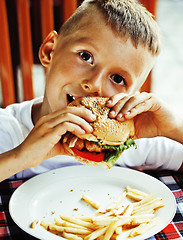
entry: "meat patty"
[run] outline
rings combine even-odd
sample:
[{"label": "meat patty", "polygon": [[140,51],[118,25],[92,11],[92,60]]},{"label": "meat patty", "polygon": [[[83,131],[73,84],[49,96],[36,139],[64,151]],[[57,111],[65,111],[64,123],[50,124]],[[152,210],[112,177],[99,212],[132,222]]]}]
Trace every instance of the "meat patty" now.
[{"label": "meat patty", "polygon": [[90,141],[85,140],[84,144],[85,142],[85,147],[88,151],[93,152],[102,152],[102,148],[94,143]]},{"label": "meat patty", "polygon": [[85,146],[84,141],[83,140],[78,138],[76,142],[74,147],[78,149],[78,150],[82,150]]},{"label": "meat patty", "polygon": [[76,149],[81,150],[85,148],[86,149],[91,152],[102,152],[102,148],[96,144],[92,142],[87,140],[83,140],[78,138],[76,138],[76,136],[70,133],[66,133],[64,137],[63,142],[66,142],[68,146],[73,144]]}]

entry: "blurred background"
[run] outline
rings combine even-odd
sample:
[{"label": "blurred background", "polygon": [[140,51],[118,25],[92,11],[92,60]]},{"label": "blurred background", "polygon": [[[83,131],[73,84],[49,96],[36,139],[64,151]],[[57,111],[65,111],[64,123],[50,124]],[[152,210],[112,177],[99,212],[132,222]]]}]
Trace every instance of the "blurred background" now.
[{"label": "blurred background", "polygon": [[[38,59],[38,51],[43,39],[46,35],[43,31],[41,24],[45,16],[47,31],[51,20],[50,27],[58,31],[61,25],[69,16],[75,8],[81,4],[82,0],[75,1],[69,0],[66,1],[60,0],[0,0],[0,9],[1,7],[2,1],[4,1],[6,7],[9,33],[11,58],[13,81],[14,89],[11,91],[15,92],[14,100],[11,99],[12,93],[7,93],[10,88],[9,77],[3,67],[4,62],[3,61],[7,55],[1,47],[0,50],[0,68],[1,72],[0,91],[0,106],[6,106],[12,101],[19,102],[36,97],[42,96],[44,92],[45,78],[45,72]],[[156,94],[172,106],[172,109],[176,111],[182,111],[183,99],[183,49],[182,45],[183,33],[183,18],[182,14],[183,10],[183,0],[156,0],[156,6],[155,17],[160,27],[163,37],[163,48],[161,53],[151,74],[150,91]],[[33,54],[32,58],[33,66],[31,69],[31,80],[33,85],[28,88],[28,92],[32,86],[33,90],[33,95],[25,96],[24,84],[30,80],[23,81],[22,65],[21,60],[25,64],[24,68],[27,69],[28,65],[22,57],[22,54],[19,46],[23,47],[23,40],[20,35],[17,25],[23,21],[19,19],[19,14],[25,14],[23,22],[26,24],[27,15],[30,15],[30,32],[32,41],[31,46]],[[3,12],[0,12],[0,30],[1,36],[0,45],[3,45],[4,33],[4,29],[5,25],[2,16]],[[50,9],[41,9],[46,6],[46,2],[52,2]],[[24,5],[27,1],[29,13],[25,12]],[[68,15],[64,12],[67,7]],[[23,9],[17,10],[17,1],[19,8]],[[4,97],[9,100],[6,102],[4,101]],[[155,0],[148,0],[148,1],[152,3]],[[23,36],[28,33],[22,32]],[[5,78],[4,84],[1,79]],[[26,49],[22,50],[26,52]]]},{"label": "blurred background", "polygon": [[152,92],[156,93],[159,96],[172,106],[175,111],[179,111],[183,113],[183,51],[182,41],[183,37],[183,0],[158,0],[157,4],[156,17],[162,33],[163,37],[163,48],[161,53],[153,70],[152,77]]}]

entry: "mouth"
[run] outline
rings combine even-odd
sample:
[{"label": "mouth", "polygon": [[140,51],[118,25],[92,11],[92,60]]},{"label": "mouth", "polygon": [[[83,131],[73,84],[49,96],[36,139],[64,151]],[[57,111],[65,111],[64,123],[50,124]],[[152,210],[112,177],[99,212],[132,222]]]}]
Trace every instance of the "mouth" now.
[{"label": "mouth", "polygon": [[67,104],[68,104],[72,102],[77,99],[85,96],[85,97],[88,96],[94,96],[92,95],[86,95],[78,96],[74,96],[70,94],[66,94],[67,98]]},{"label": "mouth", "polygon": [[67,96],[68,104],[72,102],[76,99],[75,97],[69,94],[67,94]]}]

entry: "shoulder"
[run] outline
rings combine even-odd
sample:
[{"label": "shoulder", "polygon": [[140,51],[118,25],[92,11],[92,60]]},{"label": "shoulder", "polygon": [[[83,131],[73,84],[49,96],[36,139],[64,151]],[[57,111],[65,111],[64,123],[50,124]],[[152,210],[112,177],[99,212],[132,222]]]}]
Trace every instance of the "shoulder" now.
[{"label": "shoulder", "polygon": [[29,118],[31,121],[31,113],[33,104],[37,102],[42,101],[42,98],[38,98],[28,101],[26,101],[19,103],[12,104],[8,106],[5,108],[0,108],[0,120],[5,121],[12,122],[12,123],[16,121],[21,122],[26,122]]},{"label": "shoulder", "polygon": [[12,147],[14,147],[20,144],[31,130],[33,126],[33,125],[31,117],[31,113],[32,105],[39,99],[33,99],[33,100],[20,103],[12,104],[5,108],[0,108],[0,144],[4,145],[5,141],[9,143],[12,142]]}]

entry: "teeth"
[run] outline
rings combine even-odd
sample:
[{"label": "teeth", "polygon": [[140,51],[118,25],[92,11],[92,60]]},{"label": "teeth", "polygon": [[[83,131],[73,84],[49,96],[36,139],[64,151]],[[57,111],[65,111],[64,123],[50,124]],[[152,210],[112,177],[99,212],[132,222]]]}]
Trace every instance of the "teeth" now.
[{"label": "teeth", "polygon": [[75,97],[71,96],[73,95],[67,94],[67,96],[69,103],[75,100]]}]

